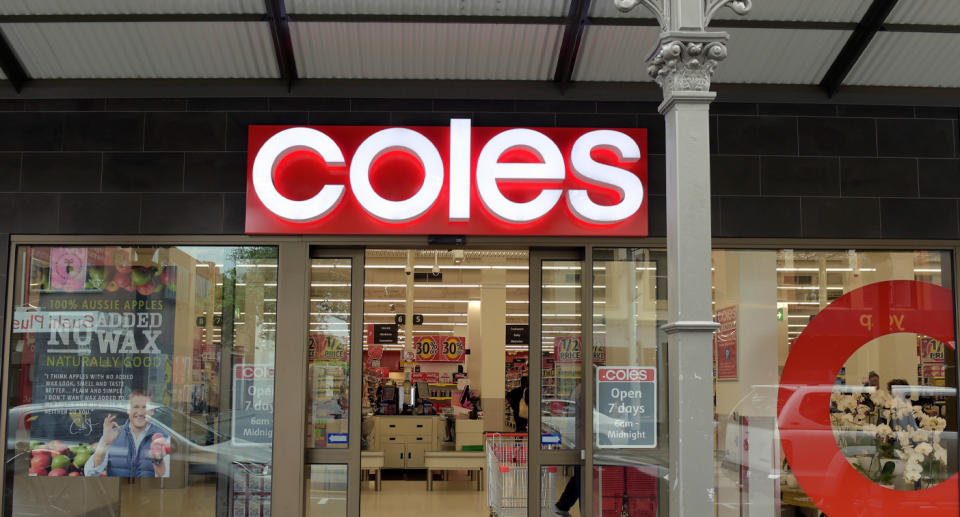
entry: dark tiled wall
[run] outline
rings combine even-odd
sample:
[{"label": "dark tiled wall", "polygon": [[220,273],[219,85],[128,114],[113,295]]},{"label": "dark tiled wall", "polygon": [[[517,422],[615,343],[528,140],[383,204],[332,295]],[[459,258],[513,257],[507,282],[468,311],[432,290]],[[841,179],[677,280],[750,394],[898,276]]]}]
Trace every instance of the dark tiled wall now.
[{"label": "dark tiled wall", "polygon": [[[67,234],[240,234],[243,228],[247,125],[257,124],[446,125],[451,117],[471,117],[478,126],[558,126],[645,127],[649,129],[651,235],[665,234],[664,127],[655,103],[569,101],[233,98],[227,99],[112,99],[0,101],[0,238],[12,233]],[[901,238],[960,239],[960,162],[956,108],[716,103],[712,109],[713,234],[719,237]]]},{"label": "dark tiled wall", "polygon": [[958,205],[960,197],[960,163],[958,149],[957,109],[890,106],[774,105],[747,105],[720,106],[714,112],[712,176],[714,212],[720,220],[714,222],[714,236],[731,237],[889,238],[952,239],[959,238]]}]

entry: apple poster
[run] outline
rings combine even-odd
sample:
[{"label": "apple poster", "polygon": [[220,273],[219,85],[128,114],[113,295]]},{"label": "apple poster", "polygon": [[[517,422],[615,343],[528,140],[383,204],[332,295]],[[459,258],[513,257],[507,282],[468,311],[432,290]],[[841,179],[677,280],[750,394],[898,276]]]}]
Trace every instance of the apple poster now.
[{"label": "apple poster", "polygon": [[176,289],[176,267],[167,265],[132,265],[117,248],[117,254],[100,264],[88,260],[80,248],[52,248],[50,275],[41,286],[38,311],[31,313],[28,323],[18,316],[18,323],[35,336],[32,382],[32,399],[27,422],[10,422],[30,431],[30,476],[71,476],[168,477],[170,473],[170,405]]}]

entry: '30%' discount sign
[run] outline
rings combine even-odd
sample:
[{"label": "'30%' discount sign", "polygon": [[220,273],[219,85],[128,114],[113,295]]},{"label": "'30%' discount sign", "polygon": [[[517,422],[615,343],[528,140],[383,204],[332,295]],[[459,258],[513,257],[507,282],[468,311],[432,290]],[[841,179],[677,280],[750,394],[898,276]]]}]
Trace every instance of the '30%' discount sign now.
[{"label": "'30%' discount sign", "polygon": [[657,410],[656,369],[652,367],[600,366],[597,370],[597,408],[594,427],[597,448],[655,448],[657,444]]}]

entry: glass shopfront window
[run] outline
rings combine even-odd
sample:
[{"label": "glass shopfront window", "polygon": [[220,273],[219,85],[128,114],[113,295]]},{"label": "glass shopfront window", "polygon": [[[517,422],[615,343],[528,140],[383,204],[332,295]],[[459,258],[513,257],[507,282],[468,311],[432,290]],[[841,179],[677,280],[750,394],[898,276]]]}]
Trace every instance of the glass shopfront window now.
[{"label": "glass shopfront window", "polygon": [[781,250],[718,250],[713,253],[714,313],[720,328],[715,337],[716,488],[718,516],[761,515],[835,516],[909,512],[914,515],[956,515],[958,510],[957,471],[957,377],[954,329],[954,295],[950,253],[937,251]]},{"label": "glass shopfront window", "polygon": [[271,514],[274,381],[278,250],[274,247],[129,246],[62,247],[21,245],[16,250],[7,393],[4,515],[89,515],[267,516]]},{"label": "glass shopfront window", "polygon": [[667,320],[666,255],[663,251],[632,248],[595,249],[593,260],[593,333],[595,388],[593,419],[594,451],[593,488],[593,516],[656,516],[660,508],[667,510],[666,483],[668,468],[667,408],[666,355],[666,336],[659,329]]}]

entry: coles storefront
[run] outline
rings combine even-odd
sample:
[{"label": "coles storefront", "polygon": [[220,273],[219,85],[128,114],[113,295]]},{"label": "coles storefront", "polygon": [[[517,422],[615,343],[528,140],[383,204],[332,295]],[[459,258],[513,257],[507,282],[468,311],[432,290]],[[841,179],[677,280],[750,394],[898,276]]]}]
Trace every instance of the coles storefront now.
[{"label": "coles storefront", "polygon": [[[666,242],[650,228],[663,199],[650,173],[647,129],[479,126],[466,117],[438,126],[248,126],[245,182],[244,235],[153,235],[85,233],[11,236],[6,321],[4,515],[178,515],[189,516],[350,515],[529,515],[662,516],[670,508],[670,455],[678,452],[666,418],[672,404],[683,404],[683,379],[668,374]],[[700,458],[683,468],[714,469],[716,516],[854,516],[893,511],[926,516],[958,514],[955,245],[952,241],[823,241],[774,236],[770,239],[717,239],[712,254],[712,301],[718,328],[713,343],[714,375],[714,459]]]}]

